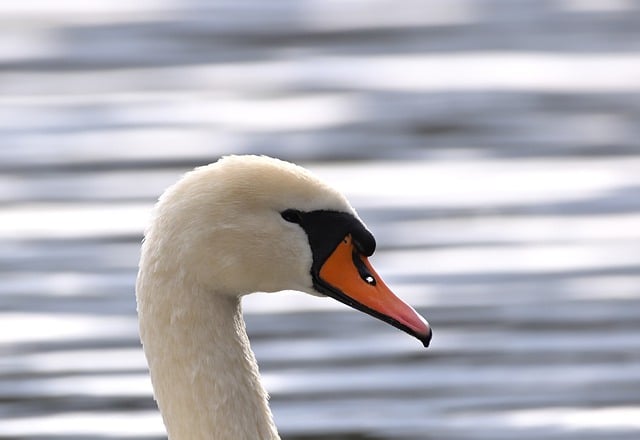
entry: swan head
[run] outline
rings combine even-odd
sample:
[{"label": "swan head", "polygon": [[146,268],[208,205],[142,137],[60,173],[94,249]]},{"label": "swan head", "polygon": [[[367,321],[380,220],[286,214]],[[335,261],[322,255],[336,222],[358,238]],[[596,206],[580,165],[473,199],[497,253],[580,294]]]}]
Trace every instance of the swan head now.
[{"label": "swan head", "polygon": [[145,234],[141,263],[141,267],[151,268],[155,276],[194,285],[217,294],[239,296],[250,293],[296,290],[315,295],[328,296],[382,320],[416,337],[427,347],[431,337],[431,330],[427,322],[412,308],[393,294],[366,259],[375,251],[375,239],[342,194],[303,168],[287,162],[262,156],[227,156],[212,164],[198,168],[188,173],[160,197],[150,225]]}]

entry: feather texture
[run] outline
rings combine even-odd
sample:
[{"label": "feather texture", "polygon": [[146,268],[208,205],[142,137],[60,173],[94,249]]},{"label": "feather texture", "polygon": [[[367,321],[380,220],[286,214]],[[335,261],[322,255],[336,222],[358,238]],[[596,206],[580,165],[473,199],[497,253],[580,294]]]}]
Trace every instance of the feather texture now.
[{"label": "feather texture", "polygon": [[317,295],[310,276],[312,256],[307,237],[300,227],[283,219],[280,213],[289,208],[307,211],[329,209],[356,215],[353,209],[342,195],[301,167],[275,159],[255,156],[228,156],[215,163],[190,172],[163,194],[155,208],[152,220],[145,234],[136,289],[141,338],[149,366],[155,396],[171,440],[266,440],[279,439],[267,401],[268,396],[260,382],[257,364],[249,343],[241,310],[241,296],[257,291],[268,292],[293,289]]}]

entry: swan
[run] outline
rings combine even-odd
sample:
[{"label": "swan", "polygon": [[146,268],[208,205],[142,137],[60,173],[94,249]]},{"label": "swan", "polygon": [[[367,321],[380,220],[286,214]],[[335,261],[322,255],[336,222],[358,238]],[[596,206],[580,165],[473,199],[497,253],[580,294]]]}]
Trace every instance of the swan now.
[{"label": "swan", "polygon": [[332,298],[384,321],[418,338],[427,347],[431,338],[431,330],[426,320],[391,292],[367,259],[375,250],[375,239],[343,195],[300,166],[266,156],[226,156],[212,164],[194,169],[165,191],[154,208],[142,245],[136,292],[140,336],[150,372],[154,394],[170,440],[271,440],[279,438],[268,403],[268,396],[260,381],[257,363],[250,346],[241,312],[241,297],[249,293],[294,290]]}]

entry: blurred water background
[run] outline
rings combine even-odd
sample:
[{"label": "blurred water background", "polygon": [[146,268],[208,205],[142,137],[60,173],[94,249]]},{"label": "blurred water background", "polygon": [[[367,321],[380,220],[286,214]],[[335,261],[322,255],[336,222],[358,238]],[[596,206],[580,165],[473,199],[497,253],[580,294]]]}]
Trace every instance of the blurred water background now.
[{"label": "blurred water background", "polygon": [[269,154],[305,165],[344,191],[377,237],[380,247],[372,261],[389,284],[431,320],[435,336],[430,350],[391,327],[331,301],[290,292],[246,298],[245,311],[251,337],[283,439],[603,439],[640,439],[640,3],[633,0],[489,0],[371,1],[23,0],[0,3],[0,439],[165,439],[138,340],[133,289],[142,230],[154,199],[186,170],[230,153]]}]

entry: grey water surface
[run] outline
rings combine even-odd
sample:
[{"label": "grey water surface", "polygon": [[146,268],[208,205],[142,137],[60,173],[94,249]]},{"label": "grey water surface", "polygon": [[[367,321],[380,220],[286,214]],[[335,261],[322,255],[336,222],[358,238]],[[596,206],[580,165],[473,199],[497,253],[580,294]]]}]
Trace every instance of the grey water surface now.
[{"label": "grey water surface", "polygon": [[239,1],[46,2],[40,1],[0,3],[0,439],[166,439],[155,405],[137,334],[134,287],[140,241],[149,210],[160,193],[187,170],[227,154],[266,154],[301,163],[346,193],[379,242],[372,262],[390,286],[429,319],[435,334],[429,350],[396,329],[329,300],[292,292],[253,295],[243,302],[248,328],[280,432],[285,439],[402,439],[636,440],[640,433],[640,5],[632,0],[469,0],[316,2],[311,0]]}]

